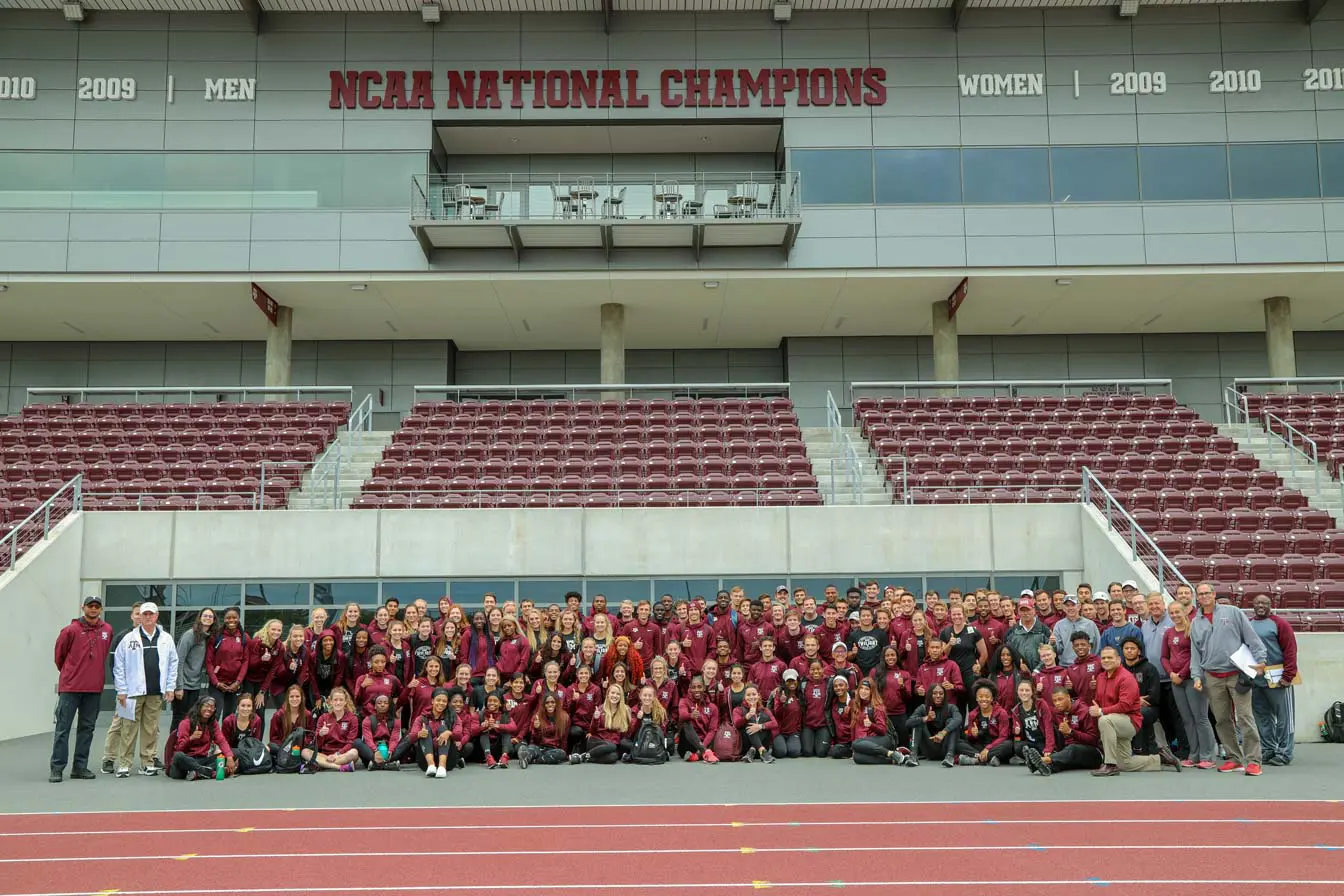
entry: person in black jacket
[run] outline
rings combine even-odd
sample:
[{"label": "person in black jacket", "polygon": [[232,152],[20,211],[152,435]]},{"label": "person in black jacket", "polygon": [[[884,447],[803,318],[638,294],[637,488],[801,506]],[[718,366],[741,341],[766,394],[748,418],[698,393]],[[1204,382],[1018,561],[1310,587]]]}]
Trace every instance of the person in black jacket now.
[{"label": "person in black jacket", "polygon": [[905,765],[915,767],[920,759],[941,760],[944,767],[953,767],[957,753],[957,743],[962,724],[962,717],[957,707],[948,701],[942,684],[935,684],[929,691],[926,702],[915,709],[907,720],[914,737],[914,755]]},{"label": "person in black jacket", "polygon": [[1156,746],[1154,724],[1158,720],[1161,697],[1161,684],[1159,671],[1146,658],[1141,640],[1133,636],[1127,636],[1120,642],[1124,666],[1134,677],[1138,685],[1141,699],[1142,729],[1133,740],[1133,749],[1136,754],[1156,755]]}]

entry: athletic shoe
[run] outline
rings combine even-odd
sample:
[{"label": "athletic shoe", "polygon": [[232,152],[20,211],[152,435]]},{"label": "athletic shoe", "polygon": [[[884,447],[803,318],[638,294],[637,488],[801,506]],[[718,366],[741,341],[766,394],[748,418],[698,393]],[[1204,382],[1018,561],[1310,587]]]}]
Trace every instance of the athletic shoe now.
[{"label": "athletic shoe", "polygon": [[351,762],[341,766],[340,769],[341,772],[354,772],[354,766]]},{"label": "athletic shoe", "polygon": [[401,765],[400,761],[396,760],[391,760],[383,764],[383,769],[387,771],[398,772],[400,771]]},{"label": "athletic shoe", "polygon": [[1287,761],[1281,757],[1277,756],[1272,756],[1265,759],[1265,764],[1280,767],[1289,765]]},{"label": "athletic shoe", "polygon": [[1217,768],[1218,772],[1231,772],[1242,771],[1243,767],[1241,763],[1234,760],[1229,760]]},{"label": "athletic shoe", "polygon": [[139,775],[148,777],[157,776],[158,770],[151,766],[144,766],[139,771]]},{"label": "athletic shoe", "polygon": [[485,762],[486,770],[492,770],[496,768],[497,762],[491,753],[486,755]]},{"label": "athletic shoe", "polygon": [[1211,761],[1207,760],[1199,761],[1195,766],[1196,768],[1202,770],[1207,770],[1215,768],[1215,764]]},{"label": "athletic shoe", "polygon": [[529,757],[530,749],[524,746],[519,751],[519,764],[520,768],[525,770],[528,766],[529,762]]},{"label": "athletic shoe", "polygon": [[1025,761],[1032,774],[1036,774],[1041,773],[1042,759],[1041,753],[1033,747],[1026,745],[1023,750]]},{"label": "athletic shoe", "polygon": [[1260,776],[1262,773],[1262,769],[1260,764],[1255,762],[1251,762],[1246,765],[1244,774],[1248,776]]},{"label": "athletic shoe", "polygon": [[903,763],[906,768],[916,768],[920,765],[914,755],[905,755],[903,758]]},{"label": "athletic shoe", "polygon": [[955,763],[953,757],[949,757],[943,758],[942,763],[943,767],[948,768],[953,768]]},{"label": "athletic shoe", "polygon": [[367,763],[366,762],[365,769],[371,771],[382,770],[385,764],[380,760],[375,760]]},{"label": "athletic shoe", "polygon": [[161,772],[165,770],[164,765],[158,757],[152,757],[149,766],[157,772]]},{"label": "athletic shoe", "polygon": [[1039,771],[1042,776],[1049,776],[1053,773],[1052,764],[1044,762],[1042,757],[1042,760],[1039,765]]},{"label": "athletic shoe", "polygon": [[631,753],[622,753],[620,757],[620,762],[623,764],[629,764],[633,761]]},{"label": "athletic shoe", "polygon": [[741,761],[745,764],[750,764],[757,761],[753,751],[749,750],[741,756]]},{"label": "athletic shoe", "polygon": [[70,779],[90,780],[94,780],[97,776],[86,768],[79,769],[74,769],[70,774]]},{"label": "athletic shoe", "polygon": [[979,765],[979,761],[977,757],[966,755],[959,755],[956,759],[956,764],[960,766],[967,767],[975,766]]},{"label": "athletic shoe", "polygon": [[1181,761],[1181,766],[1184,768],[1192,768],[1196,767],[1196,762],[1193,760],[1188,758]]},{"label": "athletic shoe", "polygon": [[906,757],[912,756],[912,751],[908,748],[903,746],[897,748],[896,752],[900,754],[901,756]]},{"label": "athletic shoe", "polygon": [[310,775],[315,773],[314,765],[311,761],[302,763],[298,770],[298,774],[305,775]]},{"label": "athletic shoe", "polygon": [[189,781],[193,781],[199,779],[199,775],[196,770],[192,769],[187,772],[185,776],[185,780]]},{"label": "athletic shoe", "polygon": [[102,763],[101,769],[104,774],[113,774],[115,770],[114,760],[110,759],[104,759]]},{"label": "athletic shoe", "polygon": [[62,770],[54,769],[50,771],[49,780],[50,783],[61,783],[64,779]]},{"label": "athletic shoe", "polygon": [[709,764],[717,764],[719,760],[715,753],[711,750],[706,749],[702,755],[703,761]]},{"label": "athletic shoe", "polygon": [[433,765],[428,765],[425,775],[428,778],[432,778],[436,777],[437,772],[437,768]]},{"label": "athletic shoe", "polygon": [[500,758],[497,768],[508,769],[509,758],[507,754],[505,754]]},{"label": "athletic shoe", "polygon": [[115,770],[115,777],[120,778],[124,778],[129,777],[130,771],[128,767],[120,767]]},{"label": "athletic shoe", "polygon": [[1179,759],[1175,755],[1169,748],[1163,746],[1158,749],[1158,754],[1161,766],[1169,767],[1174,769],[1178,773],[1182,772],[1182,766]]},{"label": "athletic shoe", "polygon": [[581,764],[582,760],[581,755],[577,753],[571,753],[568,758],[569,764],[574,765]]},{"label": "athletic shoe", "polygon": [[447,771],[446,767],[438,767],[435,773],[435,777],[439,779],[443,779],[447,777]]},{"label": "athletic shoe", "polygon": [[466,763],[464,758],[459,757],[457,761],[456,768],[460,770],[466,768]]},{"label": "athletic shoe", "polygon": [[1119,770],[1117,766],[1108,764],[1104,764],[1097,769],[1092,771],[1090,775],[1097,777],[1102,777],[1115,776],[1119,774]]},{"label": "athletic shoe", "polygon": [[701,758],[699,754],[693,752],[688,754],[684,757],[684,761],[691,763],[699,762]]},{"label": "athletic shoe", "polygon": [[988,764],[991,767],[1000,767],[1001,763],[1000,759],[996,756],[992,756],[994,757],[990,757]]},{"label": "athletic shoe", "polygon": [[762,754],[762,758],[765,764],[773,764],[776,760],[776,759],[771,752],[765,752]]}]

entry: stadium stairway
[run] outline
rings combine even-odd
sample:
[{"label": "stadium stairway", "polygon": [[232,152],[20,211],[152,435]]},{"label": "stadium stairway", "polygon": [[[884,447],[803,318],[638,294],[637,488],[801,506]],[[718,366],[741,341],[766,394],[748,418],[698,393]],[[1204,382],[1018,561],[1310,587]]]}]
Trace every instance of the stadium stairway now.
[{"label": "stadium stairway", "polygon": [[883,470],[867,439],[853,426],[840,429],[854,447],[860,463],[858,489],[853,488],[846,473],[844,441],[836,445],[829,427],[804,427],[801,432],[823,500],[828,504],[845,505],[888,505],[892,503],[892,496]]},{"label": "stadium stairway", "polygon": [[1277,473],[1287,486],[1303,493],[1311,508],[1329,512],[1338,528],[1344,521],[1344,488],[1339,480],[1332,477],[1324,464],[1313,463],[1300,453],[1292,452],[1283,439],[1271,434],[1257,423],[1222,424],[1217,427],[1219,434],[1233,439],[1241,451],[1255,457],[1262,467]]},{"label": "stadium stairway", "polygon": [[[381,459],[394,434],[390,431],[355,431],[341,430],[330,450],[340,452],[338,487],[338,506],[343,509],[348,508],[359,495],[365,481],[371,476],[373,468]],[[293,509],[330,509],[331,500],[327,476],[322,471],[326,466],[320,463],[304,475],[300,488],[291,495],[289,507]]]}]

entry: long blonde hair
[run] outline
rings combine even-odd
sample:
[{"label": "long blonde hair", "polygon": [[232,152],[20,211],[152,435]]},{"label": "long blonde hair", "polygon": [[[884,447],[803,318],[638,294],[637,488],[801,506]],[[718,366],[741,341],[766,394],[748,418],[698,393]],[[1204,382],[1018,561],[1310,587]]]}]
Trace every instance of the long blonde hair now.
[{"label": "long blonde hair", "polygon": [[[632,721],[632,715],[626,702],[625,695],[620,686],[614,684],[608,687],[601,708],[605,724],[610,730],[628,732]],[[617,709],[614,713],[610,709],[610,696],[613,687],[622,696]]]},{"label": "long blonde hair", "polygon": [[661,728],[666,728],[667,722],[667,714],[666,710],[659,699],[655,688],[650,685],[646,685],[640,690],[641,704],[644,691],[649,691],[652,695],[651,711],[654,722]]},{"label": "long blonde hair", "polygon": [[271,639],[268,634],[273,624],[281,627],[283,633],[283,624],[281,620],[273,618],[267,620],[256,633],[255,637],[268,649],[274,648],[280,640],[281,634]]},{"label": "long blonde hair", "polygon": [[[594,615],[594,621],[593,632],[588,636],[593,638],[596,643],[604,644],[608,649],[612,645],[614,638],[610,618],[603,614]],[[596,631],[597,626],[596,621],[599,615],[605,619],[606,638],[598,638]]]}]

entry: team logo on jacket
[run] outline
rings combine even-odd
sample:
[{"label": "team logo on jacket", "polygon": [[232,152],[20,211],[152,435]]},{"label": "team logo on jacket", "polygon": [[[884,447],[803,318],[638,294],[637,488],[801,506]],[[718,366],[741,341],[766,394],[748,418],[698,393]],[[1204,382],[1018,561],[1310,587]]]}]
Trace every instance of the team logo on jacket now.
[{"label": "team logo on jacket", "polygon": [[101,638],[105,641],[109,640],[108,632],[102,630],[101,634]]},{"label": "team logo on jacket", "polygon": [[1179,646],[1180,640],[1178,636],[1173,636],[1170,642],[1173,647]]}]

